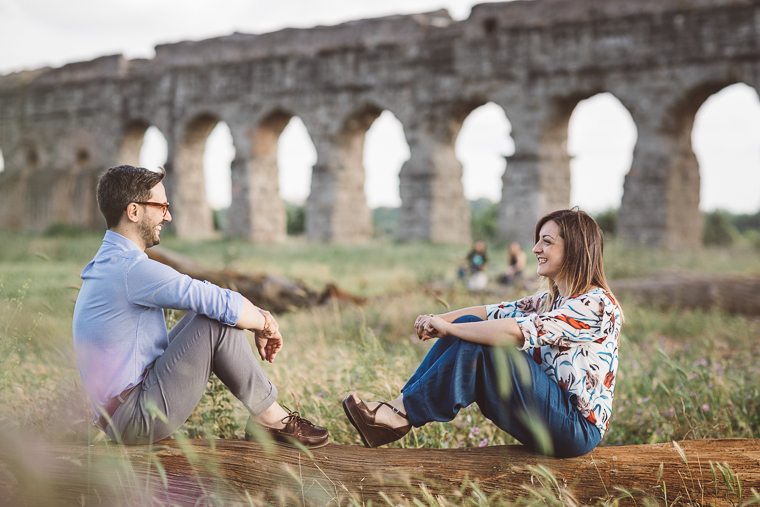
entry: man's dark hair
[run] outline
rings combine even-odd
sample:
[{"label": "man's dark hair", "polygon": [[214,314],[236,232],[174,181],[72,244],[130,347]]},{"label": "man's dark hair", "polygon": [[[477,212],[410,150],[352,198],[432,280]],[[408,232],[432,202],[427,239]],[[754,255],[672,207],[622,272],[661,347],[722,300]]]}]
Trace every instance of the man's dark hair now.
[{"label": "man's dark hair", "polygon": [[162,167],[160,172],[151,171],[145,168],[121,165],[109,169],[100,177],[97,187],[97,201],[101,212],[105,218],[107,226],[110,229],[118,225],[123,213],[131,202],[147,202],[150,198],[152,188],[162,181],[166,173]]}]

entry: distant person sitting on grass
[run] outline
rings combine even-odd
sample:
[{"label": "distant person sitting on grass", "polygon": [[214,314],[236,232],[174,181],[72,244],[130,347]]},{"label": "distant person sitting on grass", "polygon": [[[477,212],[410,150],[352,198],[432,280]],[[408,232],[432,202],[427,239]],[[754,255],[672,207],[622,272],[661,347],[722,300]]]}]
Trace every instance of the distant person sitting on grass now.
[{"label": "distant person sitting on grass", "polygon": [[[100,179],[97,189],[97,201],[108,228],[99,251],[81,274],[83,281],[73,315],[73,337],[81,379],[90,397],[95,423],[113,440],[127,444],[147,444],[170,436],[188,419],[203,395],[212,371],[251,413],[245,432],[248,439],[266,435],[281,443],[318,447],[327,444],[329,432],[292,412],[288,413],[275,401],[279,392],[268,379],[255,357],[244,330],[252,330],[261,360],[272,362],[284,343],[276,321],[270,313],[256,307],[239,293],[193,279],[147,257],[145,249],[159,244],[162,227],[172,219],[162,180],[165,174],[130,166],[110,168]],[[168,334],[163,309],[183,310],[187,313]]]},{"label": "distant person sitting on grass", "polygon": [[521,278],[522,272],[525,268],[527,263],[527,257],[518,242],[512,242],[507,252],[507,266],[505,274],[498,278],[500,282],[506,285],[511,285]]},{"label": "distant person sitting on grass", "polygon": [[487,286],[488,280],[486,270],[487,264],[486,245],[484,241],[479,240],[474,243],[472,250],[468,254],[465,260],[465,266],[459,268],[459,279],[467,277],[467,285],[469,290],[482,290]]},{"label": "distant person sitting on grass", "polygon": [[[486,418],[533,450],[559,457],[572,457],[588,453],[598,444],[609,426],[618,364],[618,346],[622,317],[621,310],[609,289],[603,269],[603,233],[594,220],[581,210],[561,210],[546,215],[536,224],[534,252],[538,260],[538,274],[548,282],[548,290],[518,301],[462,309],[439,315],[419,315],[414,323],[417,336],[423,340],[439,338],[395,400],[365,403],[352,393],[342,401],[346,414],[367,447],[377,447],[400,439],[411,429],[435,421],[451,421],[460,409],[476,402]],[[501,378],[510,380],[510,389],[499,388]],[[522,349],[509,354],[503,347],[510,346]]]}]

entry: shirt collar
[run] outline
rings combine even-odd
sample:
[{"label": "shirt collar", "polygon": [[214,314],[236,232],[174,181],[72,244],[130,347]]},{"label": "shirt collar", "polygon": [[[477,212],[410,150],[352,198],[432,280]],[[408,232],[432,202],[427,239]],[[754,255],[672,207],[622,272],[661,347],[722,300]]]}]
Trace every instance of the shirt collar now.
[{"label": "shirt collar", "polygon": [[142,251],[136,244],[129,239],[117,233],[110,230],[107,230],[103,240],[104,244],[112,245],[123,250],[127,251],[134,250],[138,251]]}]

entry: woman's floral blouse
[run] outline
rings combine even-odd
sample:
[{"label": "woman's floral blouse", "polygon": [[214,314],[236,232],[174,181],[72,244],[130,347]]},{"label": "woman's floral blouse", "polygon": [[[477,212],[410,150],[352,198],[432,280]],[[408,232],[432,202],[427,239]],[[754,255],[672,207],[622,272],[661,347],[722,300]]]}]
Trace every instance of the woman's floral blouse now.
[{"label": "woman's floral blouse", "polygon": [[514,302],[486,305],[488,319],[515,318],[522,331],[525,340],[523,348],[553,381],[558,383],[560,387],[573,395],[573,402],[584,417],[599,428],[602,437],[609,426],[618,362],[618,347],[621,325],[620,310],[612,295],[597,287],[586,293],[566,298],[558,298],[550,312],[540,314],[536,313],[548,292],[528,297]]}]

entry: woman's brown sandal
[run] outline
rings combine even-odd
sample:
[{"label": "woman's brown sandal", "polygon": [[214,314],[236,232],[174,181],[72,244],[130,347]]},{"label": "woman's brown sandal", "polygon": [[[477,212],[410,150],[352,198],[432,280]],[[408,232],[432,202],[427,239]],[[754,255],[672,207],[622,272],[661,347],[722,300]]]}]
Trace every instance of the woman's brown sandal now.
[{"label": "woman's brown sandal", "polygon": [[411,423],[405,425],[397,428],[393,428],[383,423],[376,422],[377,411],[383,406],[387,406],[397,414],[408,420],[408,416],[388,403],[383,401],[379,402],[377,407],[373,410],[368,409],[365,403],[361,400],[357,403],[352,395],[349,395],[343,400],[342,405],[348,419],[359,433],[365,446],[372,448],[384,445],[400,439],[410,431],[411,427]]}]

